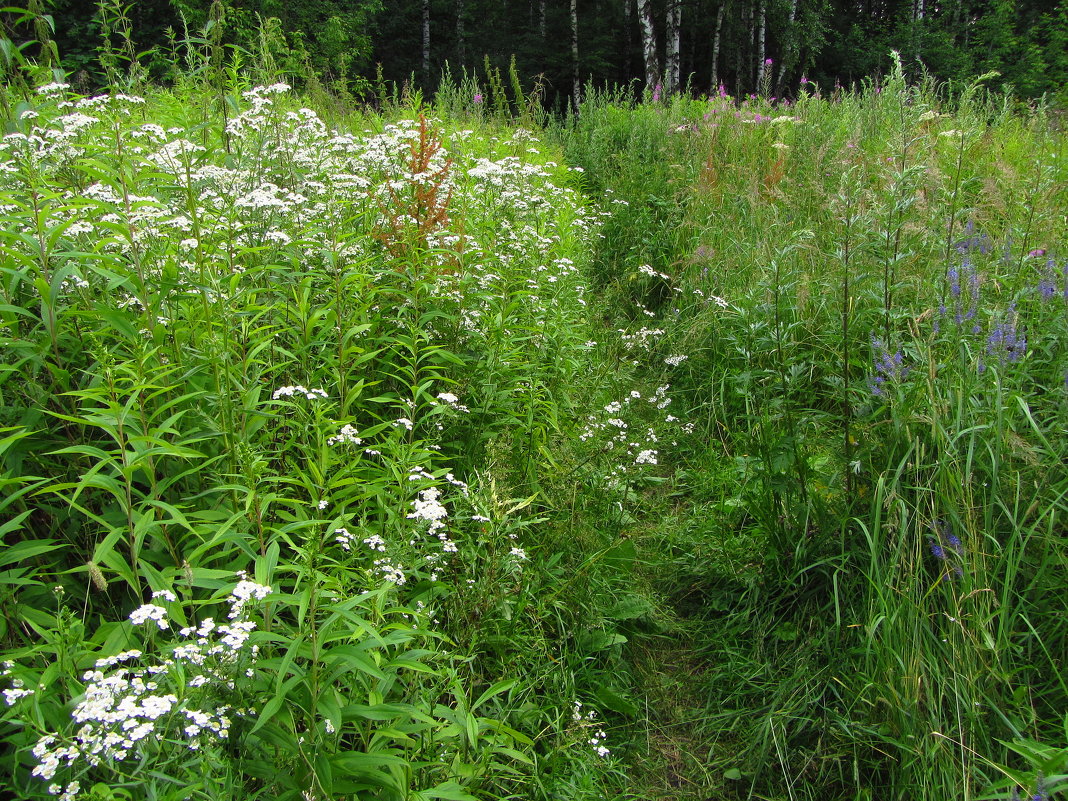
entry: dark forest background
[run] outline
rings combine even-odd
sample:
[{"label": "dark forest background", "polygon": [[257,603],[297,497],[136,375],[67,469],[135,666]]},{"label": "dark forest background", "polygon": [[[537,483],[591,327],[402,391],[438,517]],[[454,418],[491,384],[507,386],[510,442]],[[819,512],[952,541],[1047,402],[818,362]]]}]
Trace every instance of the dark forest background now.
[{"label": "dark forest background", "polygon": [[[991,88],[1011,88],[1020,97],[1054,96],[1063,106],[1068,78],[1068,0],[643,0],[215,0],[137,0],[131,3],[83,0],[31,0],[31,10],[51,17],[61,66],[79,83],[88,86],[107,83],[100,66],[100,46],[106,37],[119,38],[127,19],[139,61],[154,79],[167,81],[183,39],[195,39],[213,26],[235,50],[271,55],[279,74],[298,82],[308,79],[371,98],[376,78],[432,93],[446,69],[455,78],[486,75],[486,66],[506,71],[512,61],[526,91],[538,82],[551,106],[572,97],[575,83],[652,89],[663,80],[665,91],[716,92],[720,86],[734,96],[757,92],[789,97],[805,79],[826,92],[880,75],[890,64],[891,50],[897,50],[914,76],[924,71],[946,82],[965,81],[992,70]],[[8,40],[20,42],[20,15],[9,10],[2,14]]]}]

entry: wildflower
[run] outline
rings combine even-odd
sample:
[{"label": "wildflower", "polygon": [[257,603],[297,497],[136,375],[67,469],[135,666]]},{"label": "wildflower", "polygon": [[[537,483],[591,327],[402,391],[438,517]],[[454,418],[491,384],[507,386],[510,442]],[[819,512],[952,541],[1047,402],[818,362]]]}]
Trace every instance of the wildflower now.
[{"label": "wildflower", "polygon": [[334,530],[335,540],[341,547],[346,552],[350,551],[355,538],[346,528],[341,527]]},{"label": "wildflower", "polygon": [[986,354],[996,358],[1001,366],[1019,361],[1026,352],[1027,346],[1026,336],[1017,331],[1017,316],[1015,303],[1011,303],[1003,319],[993,327],[987,337]]},{"label": "wildflower", "polygon": [[872,394],[879,397],[886,397],[888,384],[897,384],[904,380],[910,369],[904,365],[903,352],[899,349],[892,355],[884,343],[873,336],[871,341],[874,354],[873,374],[868,377],[867,381],[868,387]]},{"label": "wildflower", "polygon": [[150,621],[155,622],[160,630],[166,630],[169,626],[169,622],[166,618],[166,610],[162,607],[151,604],[145,604],[132,612],[129,616],[129,620],[135,625],[140,625]]},{"label": "wildflower", "polygon": [[70,87],[69,83],[57,82],[52,82],[38,87],[35,91],[41,95],[48,95],[65,93]]},{"label": "wildflower", "polygon": [[289,397],[295,395],[303,395],[309,400],[327,399],[329,397],[323,388],[309,389],[301,385],[293,385],[291,386],[284,386],[276,389],[271,397],[276,400],[285,397]]},{"label": "wildflower", "polygon": [[635,459],[635,464],[644,464],[657,465],[657,451],[649,449],[640,452]]},{"label": "wildflower", "polygon": [[394,564],[387,559],[376,559],[373,564],[385,580],[390,582],[398,586],[404,585],[407,578],[402,565],[398,564]]},{"label": "wildflower", "polygon": [[12,680],[12,687],[7,689],[3,690],[2,694],[7,705],[12,706],[21,698],[33,695],[34,690],[24,688],[24,682],[20,679],[16,678]]},{"label": "wildflower", "polygon": [[448,392],[441,392],[436,396],[438,400],[455,410],[464,413],[469,413],[469,408],[465,405],[460,403],[458,398],[455,394]]},{"label": "wildflower", "polygon": [[383,552],[386,550],[385,542],[382,537],[376,534],[373,534],[362,540],[363,544],[372,550]]},{"label": "wildflower", "polygon": [[967,236],[954,243],[953,247],[960,255],[966,255],[971,252],[976,251],[982,255],[986,255],[992,251],[992,244],[988,235],[982,232],[978,234],[974,234],[974,221],[969,221],[966,226],[966,232]]},{"label": "wildflower", "polygon": [[338,434],[328,438],[327,445],[331,446],[347,444],[358,445],[362,443],[362,439],[358,435],[357,429],[350,424],[346,424],[340,430]]},{"label": "wildflower", "polygon": [[412,501],[413,511],[406,516],[410,519],[423,520],[429,521],[429,532],[435,533],[444,527],[444,519],[448,514],[446,509],[438,500],[441,491],[436,487],[430,487],[419,492],[419,498]]},{"label": "wildflower", "polygon": [[479,105],[483,103],[483,93],[478,92],[473,95],[473,101],[475,105]]},{"label": "wildflower", "polygon": [[940,519],[932,524],[933,534],[928,536],[928,545],[931,553],[938,561],[947,565],[947,569],[942,573],[942,580],[949,580],[954,574],[958,577],[963,576],[963,569],[958,562],[964,556],[965,552],[963,545],[958,535],[954,532],[947,521]]},{"label": "wildflower", "polygon": [[[946,278],[950,295],[953,299],[954,307],[954,321],[959,326],[975,317],[977,312],[979,296],[979,277],[969,255],[965,253],[960,269],[953,265],[947,268]],[[945,316],[948,310],[943,302],[939,307],[940,315]],[[966,286],[968,295],[963,292]]]},{"label": "wildflower", "polygon": [[[1057,291],[1056,282],[1057,277],[1055,261],[1052,256],[1047,259],[1041,274],[1037,289],[1043,301],[1049,301],[1055,296]],[[1068,263],[1064,269],[1068,272]]]}]

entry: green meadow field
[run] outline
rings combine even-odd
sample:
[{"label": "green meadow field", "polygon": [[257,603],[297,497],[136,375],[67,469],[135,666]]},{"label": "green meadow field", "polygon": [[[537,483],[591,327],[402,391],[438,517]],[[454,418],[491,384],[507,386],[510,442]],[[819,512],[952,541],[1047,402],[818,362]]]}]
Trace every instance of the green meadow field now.
[{"label": "green meadow field", "polygon": [[642,97],[588,87],[579,113],[554,118],[497,82],[446,81],[431,99],[397,90],[364,107],[251,69],[212,67],[210,56],[167,88],[143,82],[85,94],[45,74],[1,86],[0,225],[0,788],[11,798],[455,801],[1049,799],[1068,787],[1068,541],[1068,162],[1062,113],[985,89],[907,79],[900,67],[851,91],[796,85],[792,98]]}]

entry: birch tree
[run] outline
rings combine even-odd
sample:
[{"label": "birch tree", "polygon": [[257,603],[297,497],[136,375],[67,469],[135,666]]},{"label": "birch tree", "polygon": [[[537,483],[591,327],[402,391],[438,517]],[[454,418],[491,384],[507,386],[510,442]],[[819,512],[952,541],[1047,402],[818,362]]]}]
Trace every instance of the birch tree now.
[{"label": "birch tree", "polygon": [[430,0],[422,0],[421,8],[422,14],[422,72],[425,84],[429,86],[430,74]]},{"label": "birch tree", "polygon": [[764,80],[764,76],[768,66],[766,62],[765,48],[766,42],[766,8],[764,0],[759,0],[757,16],[756,45],[756,57],[757,61],[756,82],[757,91],[762,91]]},{"label": "birch tree", "polygon": [[790,9],[784,42],[781,61],[778,70],[778,79],[776,85],[776,94],[780,96],[789,70],[793,69],[797,61],[800,35],[797,29],[797,18],[798,0],[790,0]]},{"label": "birch tree", "polygon": [[652,91],[659,81],[660,70],[657,58],[655,31],[651,0],[638,0],[639,21],[641,26],[641,30],[646,86],[647,90]]},{"label": "birch tree", "polygon": [[681,7],[679,0],[669,0],[666,10],[665,23],[665,92],[669,94],[677,92],[679,88],[680,77]]},{"label": "birch tree", "polygon": [[711,92],[717,92],[720,85],[718,66],[720,48],[722,27],[725,13],[728,4],[728,0],[721,0],[717,14],[712,46],[711,61]]}]

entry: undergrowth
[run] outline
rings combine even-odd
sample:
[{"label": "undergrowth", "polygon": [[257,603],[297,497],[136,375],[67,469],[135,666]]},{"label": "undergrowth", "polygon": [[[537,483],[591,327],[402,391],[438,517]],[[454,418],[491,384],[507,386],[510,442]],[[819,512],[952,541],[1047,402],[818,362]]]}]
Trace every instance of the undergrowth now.
[{"label": "undergrowth", "polygon": [[21,54],[2,93],[6,134],[0,146],[0,538],[3,784],[20,798],[517,799],[1047,797],[1068,783],[1063,583],[1068,411],[1068,180],[1063,137],[1042,107],[1024,113],[976,83],[958,96],[895,72],[858,93],[822,97],[803,84],[796,101],[676,98],[642,103],[591,89],[577,117],[551,123],[497,73],[445,82],[436,102],[381,87],[375,113],[310,81],[299,97],[262,54],[246,63],[207,30],[176,45],[172,87],[152,86],[122,43],[108,52],[112,91],[85,97]]}]

